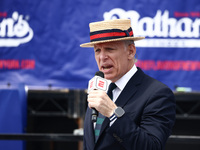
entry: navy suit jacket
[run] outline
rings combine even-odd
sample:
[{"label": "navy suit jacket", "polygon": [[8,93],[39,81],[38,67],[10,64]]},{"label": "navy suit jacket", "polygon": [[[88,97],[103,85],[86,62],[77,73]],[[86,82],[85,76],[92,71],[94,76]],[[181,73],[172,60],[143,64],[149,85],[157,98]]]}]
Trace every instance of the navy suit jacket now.
[{"label": "navy suit jacket", "polygon": [[117,119],[111,127],[109,118],[105,118],[101,129],[100,136],[96,144],[94,138],[94,129],[93,124],[91,120],[91,109],[87,108],[84,124],[84,150],[148,150],[160,150],[164,149],[165,144],[170,134],[175,121],[175,102],[173,93],[167,86],[143,73],[143,72],[139,67],[138,70],[132,77],[127,84],[124,89],[121,93],[116,101],[116,105],[121,107],[125,110],[125,114],[120,118]]}]

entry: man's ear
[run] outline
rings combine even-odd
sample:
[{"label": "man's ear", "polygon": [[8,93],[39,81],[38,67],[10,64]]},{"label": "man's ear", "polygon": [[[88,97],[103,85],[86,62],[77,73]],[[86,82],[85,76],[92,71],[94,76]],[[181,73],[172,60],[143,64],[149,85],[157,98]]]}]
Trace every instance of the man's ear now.
[{"label": "man's ear", "polygon": [[136,49],[134,44],[130,44],[128,47],[128,59],[133,59],[134,58],[136,53]]}]

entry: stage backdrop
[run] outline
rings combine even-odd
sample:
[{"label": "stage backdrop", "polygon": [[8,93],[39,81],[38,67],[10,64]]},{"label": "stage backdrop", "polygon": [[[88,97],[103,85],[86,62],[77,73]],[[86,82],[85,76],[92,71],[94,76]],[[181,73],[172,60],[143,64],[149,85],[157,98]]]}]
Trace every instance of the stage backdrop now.
[{"label": "stage backdrop", "polygon": [[71,89],[76,88],[82,89],[87,88],[88,81],[95,73],[98,70],[94,59],[93,49],[89,48],[80,48],[79,45],[89,41],[89,28],[88,24],[91,22],[119,18],[130,18],[132,21],[132,25],[135,36],[144,36],[147,38],[136,43],[138,59],[137,65],[143,69],[149,75],[165,83],[172,89],[176,86],[185,87],[189,87],[193,90],[200,90],[200,0],[143,0],[117,0],[113,1],[105,0],[14,0],[0,0],[0,84],[16,84],[20,83],[25,84],[31,87],[38,86],[44,87],[49,85],[55,87],[63,87]]}]

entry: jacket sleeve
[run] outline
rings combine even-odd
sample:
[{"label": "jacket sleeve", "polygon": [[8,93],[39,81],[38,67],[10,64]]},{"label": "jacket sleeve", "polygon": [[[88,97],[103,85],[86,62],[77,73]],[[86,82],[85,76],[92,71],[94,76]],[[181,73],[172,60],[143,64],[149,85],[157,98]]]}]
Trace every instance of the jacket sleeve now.
[{"label": "jacket sleeve", "polygon": [[[151,94],[142,106],[140,110],[142,110],[137,116],[135,113],[129,110],[126,110],[126,107],[124,107],[126,113],[122,117],[117,119],[113,125],[108,129],[108,133],[123,147],[128,150],[132,149],[143,150],[159,150],[164,149],[164,146],[171,132],[175,119],[175,103],[174,96],[171,90],[167,87],[165,88],[159,89],[155,92]],[[145,96],[141,96],[141,98],[146,98]],[[135,106],[132,108],[136,107],[138,106]]]}]

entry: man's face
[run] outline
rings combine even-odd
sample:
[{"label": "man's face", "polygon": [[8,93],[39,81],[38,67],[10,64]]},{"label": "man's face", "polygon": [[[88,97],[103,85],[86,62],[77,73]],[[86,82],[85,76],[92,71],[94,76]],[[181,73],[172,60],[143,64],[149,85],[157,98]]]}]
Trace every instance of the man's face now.
[{"label": "man's face", "polygon": [[116,82],[119,79],[130,70],[134,63],[133,59],[136,51],[135,46],[132,44],[128,46],[127,47],[123,41],[118,41],[116,42],[111,42],[96,44],[94,46],[95,57],[99,70],[103,72],[106,79],[108,79],[112,81],[112,82]]}]

